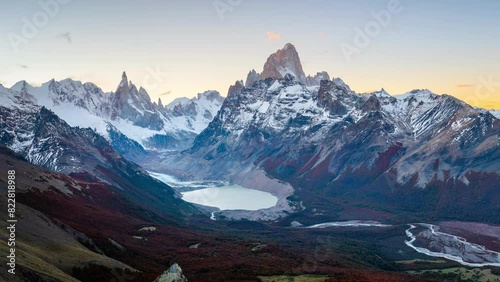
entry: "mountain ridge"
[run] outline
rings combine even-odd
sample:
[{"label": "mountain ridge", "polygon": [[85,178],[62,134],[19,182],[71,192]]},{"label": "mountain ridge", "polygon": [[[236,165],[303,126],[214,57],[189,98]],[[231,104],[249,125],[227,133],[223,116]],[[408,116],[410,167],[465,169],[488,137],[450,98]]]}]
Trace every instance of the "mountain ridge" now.
[{"label": "mountain ridge", "polygon": [[[219,177],[234,180],[240,177],[231,173],[248,173],[254,170],[264,170],[267,175],[278,180],[292,183],[297,194],[305,197],[301,190],[313,190],[327,197],[344,197],[348,200],[358,201],[360,197],[368,197],[370,203],[381,206],[389,204],[395,210],[413,210],[425,213],[425,209],[431,209],[441,216],[449,209],[458,218],[462,216],[477,219],[482,217],[500,221],[494,214],[500,209],[496,181],[500,176],[500,121],[486,110],[477,109],[450,95],[437,95],[428,90],[417,89],[396,97],[390,95],[383,89],[367,95],[355,93],[342,79],[322,80],[319,86],[308,86],[288,72],[282,79],[268,78],[262,79],[229,95],[224,102],[220,111],[207,128],[196,137],[192,147],[178,158],[168,160],[175,167],[202,177]],[[408,195],[424,199],[419,207]],[[430,191],[439,191],[440,195],[431,197]],[[459,189],[457,193],[450,195],[450,189]],[[441,201],[441,206],[433,206],[434,201]],[[482,192],[472,196],[475,189]],[[489,208],[479,209],[481,203]]]},{"label": "mountain ridge", "polygon": [[[158,103],[152,101],[146,90],[141,87],[137,88],[127,77],[124,71],[121,80],[115,92],[105,92],[93,83],[84,83],[70,79],[56,81],[52,79],[38,87],[34,87],[22,80],[9,89],[21,93],[27,99],[54,111],[73,126],[89,127],[93,128],[109,140],[116,143],[120,140],[111,140],[111,136],[121,134],[129,139],[128,143],[133,142],[137,143],[144,149],[159,149],[182,148],[187,147],[194,138],[208,123],[216,113],[224,98],[217,91],[207,91],[192,99],[178,100],[164,106],[159,98]],[[141,154],[137,151],[133,154]]]}]

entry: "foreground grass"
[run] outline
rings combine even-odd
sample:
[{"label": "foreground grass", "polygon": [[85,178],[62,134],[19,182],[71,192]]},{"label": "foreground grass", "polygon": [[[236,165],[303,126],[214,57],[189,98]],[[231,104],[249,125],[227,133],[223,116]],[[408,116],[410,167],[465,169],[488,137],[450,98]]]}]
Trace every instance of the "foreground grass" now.
[{"label": "foreground grass", "polygon": [[302,275],[298,276],[259,276],[260,281],[265,282],[323,282],[330,278],[329,276],[315,275]]},{"label": "foreground grass", "polygon": [[414,271],[408,271],[408,273],[417,275],[421,275],[425,277],[442,278],[455,279],[455,281],[463,281],[486,282],[500,282],[500,275],[493,274],[491,269],[478,269],[480,268],[471,269],[463,267],[455,267],[451,268],[439,269],[434,269]]}]

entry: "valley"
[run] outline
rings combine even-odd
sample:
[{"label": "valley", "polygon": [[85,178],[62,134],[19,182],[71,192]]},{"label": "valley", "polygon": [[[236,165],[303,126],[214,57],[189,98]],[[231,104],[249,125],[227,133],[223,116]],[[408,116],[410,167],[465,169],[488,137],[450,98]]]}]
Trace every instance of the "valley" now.
[{"label": "valley", "polygon": [[[373,220],[349,220],[342,221],[319,223],[306,226],[297,221],[293,221],[289,227],[284,227],[284,232],[291,231],[290,227],[304,229],[324,229],[331,231],[339,228],[357,232],[355,228],[361,228],[365,232],[369,233],[379,228],[389,228],[409,226],[404,232],[408,238],[402,240],[406,246],[405,250],[397,249],[398,254],[409,252],[409,248],[430,258],[439,258],[455,262],[462,266],[476,268],[492,267],[500,268],[500,244],[498,240],[500,232],[500,226],[467,222],[441,222],[436,225],[423,223],[400,223],[393,225]],[[183,192],[183,199],[192,203],[213,207],[223,210],[256,210],[269,208],[267,200],[247,192],[256,191],[221,182],[211,181],[192,181],[180,182],[174,176],[149,172],[156,178],[181,190],[185,190],[189,186],[193,189],[188,192]],[[400,262],[406,265],[433,264],[432,260],[420,260],[417,255]],[[326,281],[328,277],[310,276],[312,277],[297,277],[293,279],[306,279],[303,281]],[[490,273],[483,276],[498,281],[500,277]],[[284,277],[262,277],[263,281],[267,279],[292,279]],[[439,232],[443,225],[445,230],[449,230],[453,233]],[[484,243],[493,249],[488,249],[484,246],[476,244],[480,242]],[[465,233],[470,241],[457,235]],[[445,261],[440,261],[445,267],[450,265]],[[209,218],[215,221],[214,211]],[[425,271],[409,271],[413,273],[422,273]],[[391,246],[391,252],[396,252],[395,247]],[[231,193],[224,193],[227,189],[231,189]],[[268,222],[275,227],[276,223]],[[444,273],[437,270],[433,272]]]},{"label": "valley", "polygon": [[[383,89],[366,94],[357,93],[344,81],[325,72],[306,77],[296,47],[289,43],[268,57],[261,73],[251,70],[245,81],[237,80],[224,98],[217,91],[206,91],[191,99],[180,98],[165,106],[161,100],[152,101],[146,89],[132,83],[124,71],[115,92],[106,92],[93,83],[65,79],[60,81],[52,80],[35,87],[22,80],[9,89],[0,85],[0,166],[3,171],[17,169],[19,177],[20,226],[19,246],[22,257],[18,281],[47,278],[51,281],[153,281],[168,269],[179,270],[191,281],[441,281],[497,280],[500,266],[500,192],[500,121],[493,112],[471,106],[453,96],[436,94],[426,89],[416,89],[401,95],[391,95]],[[5,196],[8,181],[4,174],[0,178],[0,192]],[[0,235],[4,239],[9,236],[4,228]],[[73,256],[71,260],[63,260],[58,256]]]}]

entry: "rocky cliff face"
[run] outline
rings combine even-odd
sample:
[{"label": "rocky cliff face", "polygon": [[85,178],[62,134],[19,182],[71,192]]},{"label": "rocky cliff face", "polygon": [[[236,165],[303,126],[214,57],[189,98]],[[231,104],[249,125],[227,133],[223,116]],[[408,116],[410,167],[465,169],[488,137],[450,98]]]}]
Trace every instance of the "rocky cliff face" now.
[{"label": "rocky cliff face", "polygon": [[131,121],[134,125],[158,131],[164,128],[165,125],[163,120],[159,111],[159,107],[151,102],[151,100],[146,90],[142,88],[138,89],[132,82],[129,82],[125,72],[122,74],[122,80],[111,99],[111,113],[110,118],[113,120],[121,119]]},{"label": "rocky cliff face", "polygon": [[231,85],[228,91],[228,96],[232,95],[233,94],[238,91],[239,91],[245,87],[243,83],[243,81],[239,80],[241,81],[236,81],[234,85]]},{"label": "rocky cliff face", "polygon": [[292,75],[296,80],[305,83],[306,79],[301,63],[299,56],[295,48],[292,44],[287,43],[284,48],[279,50],[275,53],[270,55],[265,64],[261,76],[262,79],[270,78],[277,79],[282,79],[288,74]]},{"label": "rocky cliff face", "polygon": [[314,76],[310,76],[310,75],[306,77],[306,84],[310,86],[318,86],[322,83],[320,82],[324,80],[330,81],[330,77],[328,73],[324,71],[323,72],[319,72],[315,75]]},{"label": "rocky cliff face", "polygon": [[256,82],[262,79],[261,75],[254,70],[251,70],[248,74],[245,83],[245,87],[250,87]]}]

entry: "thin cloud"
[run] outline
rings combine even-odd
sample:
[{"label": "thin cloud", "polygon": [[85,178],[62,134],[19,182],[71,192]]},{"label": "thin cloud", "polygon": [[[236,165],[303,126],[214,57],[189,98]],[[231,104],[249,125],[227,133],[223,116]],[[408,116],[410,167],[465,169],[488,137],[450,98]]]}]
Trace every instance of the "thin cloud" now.
[{"label": "thin cloud", "polygon": [[164,96],[169,95],[174,91],[169,91],[165,92],[161,94],[160,95],[160,96]]},{"label": "thin cloud", "polygon": [[18,66],[24,69],[29,69],[29,66],[21,64],[19,65]]},{"label": "thin cloud", "polygon": [[455,87],[460,88],[468,88],[473,87],[476,85],[470,84],[460,84]]},{"label": "thin cloud", "polygon": [[64,32],[66,33],[62,33],[57,36],[58,38],[65,39],[70,45],[72,42],[72,37],[70,32]]},{"label": "thin cloud", "polygon": [[268,32],[267,31],[266,36],[269,41],[276,40],[277,40],[281,39],[281,35],[277,33],[272,32]]}]

